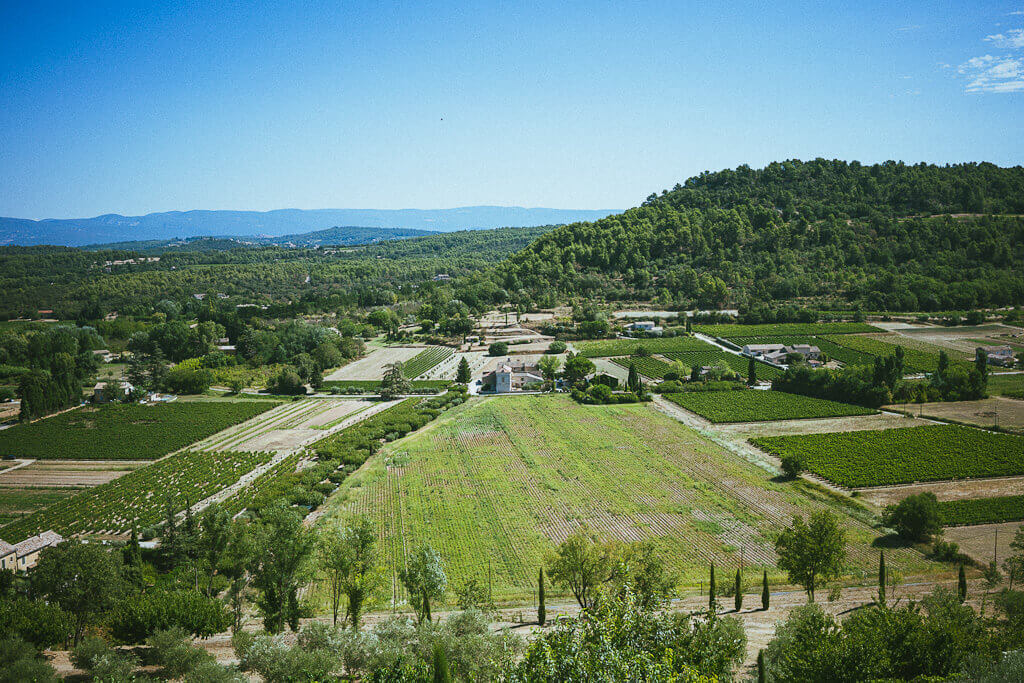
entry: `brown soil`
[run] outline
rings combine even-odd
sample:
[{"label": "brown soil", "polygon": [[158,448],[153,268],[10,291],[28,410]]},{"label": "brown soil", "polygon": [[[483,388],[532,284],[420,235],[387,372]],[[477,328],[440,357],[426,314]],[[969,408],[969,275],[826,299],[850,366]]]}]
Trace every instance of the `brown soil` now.
[{"label": "brown soil", "polygon": [[152,463],[152,461],[36,461],[28,465],[7,471],[0,472],[0,486],[24,486],[71,487],[94,486],[109,482],[135,469]]},{"label": "brown soil", "polygon": [[908,496],[930,491],[934,493],[940,501],[993,497],[1024,494],[1024,476],[986,479],[934,482],[886,487],[874,487],[857,490],[859,499],[881,507],[898,502]]},{"label": "brown soil", "polygon": [[994,397],[986,399],[971,401],[925,403],[918,405],[894,405],[889,408],[900,410],[904,409],[917,415],[957,421],[983,427],[990,427],[997,423],[1001,427],[1015,429],[1024,429],[1024,402],[1002,397]]}]

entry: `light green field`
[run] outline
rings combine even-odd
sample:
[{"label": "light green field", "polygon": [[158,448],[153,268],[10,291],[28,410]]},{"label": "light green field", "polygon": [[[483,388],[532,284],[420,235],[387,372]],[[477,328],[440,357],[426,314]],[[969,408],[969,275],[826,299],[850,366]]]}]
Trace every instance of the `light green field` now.
[{"label": "light green field", "polygon": [[[427,541],[442,554],[453,589],[469,576],[487,584],[489,566],[495,599],[530,601],[537,569],[553,546],[584,524],[606,537],[628,540],[656,538],[667,562],[681,573],[689,586],[706,579],[707,563],[714,560],[720,568],[736,568],[742,559],[751,581],[758,580],[762,566],[775,578],[773,536],[796,515],[827,506],[843,516],[850,536],[850,572],[860,576],[874,571],[878,551],[869,546],[876,536],[862,507],[850,508],[811,484],[773,481],[772,474],[730,453],[648,405],[582,406],[561,395],[479,398],[450,411],[419,432],[386,447],[346,481],[328,501],[322,524],[336,525],[352,514],[365,514],[379,525],[389,578],[418,544]],[[912,550],[895,550],[891,560],[906,574],[935,567]]]}]

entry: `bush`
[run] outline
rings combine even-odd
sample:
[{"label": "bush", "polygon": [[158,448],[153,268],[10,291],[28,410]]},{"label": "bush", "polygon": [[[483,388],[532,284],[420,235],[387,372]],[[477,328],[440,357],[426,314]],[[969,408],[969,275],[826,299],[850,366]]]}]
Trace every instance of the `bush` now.
[{"label": "bush", "polygon": [[505,342],[496,342],[491,344],[488,348],[488,355],[493,356],[502,356],[508,354],[508,344]]},{"label": "bush", "polygon": [[138,664],[137,659],[127,653],[115,651],[100,637],[90,637],[85,639],[72,651],[71,658],[75,666],[88,672],[95,681],[126,681],[131,680],[132,673]]},{"label": "bush", "polygon": [[169,392],[181,394],[201,394],[209,388],[213,380],[212,374],[207,369],[197,369],[178,366],[169,371],[165,380],[165,386]]},{"label": "bush", "polygon": [[882,521],[885,526],[892,528],[903,538],[909,541],[916,542],[924,541],[941,531],[942,525],[942,516],[937,498],[933,492],[923,492],[923,493],[906,497],[897,504],[887,506],[883,512]]},{"label": "bush", "polygon": [[306,389],[298,373],[293,368],[283,368],[268,388],[271,393],[283,395],[302,395],[306,393]]},{"label": "bush", "polygon": [[185,630],[176,627],[170,629],[158,631],[148,638],[146,642],[150,647],[154,662],[162,667],[164,675],[172,679],[179,678],[192,671],[202,664],[214,661],[213,657],[204,650],[193,646],[189,635]]},{"label": "bush", "polygon": [[36,650],[33,646],[18,638],[2,638],[0,642],[0,683],[22,683],[29,680],[35,683],[50,683],[58,680],[51,666]]},{"label": "bush", "polygon": [[0,600],[0,638],[18,637],[36,647],[45,649],[64,642],[70,637],[72,625],[70,618],[58,605],[17,596]]},{"label": "bush", "polygon": [[546,352],[546,353],[551,354],[560,354],[565,352],[567,348],[567,344],[563,341],[558,340],[551,342]]},{"label": "bush", "polygon": [[781,466],[786,478],[794,479],[800,475],[806,468],[806,464],[803,458],[797,454],[786,454],[781,459]]},{"label": "bush", "polygon": [[158,632],[174,629],[200,637],[208,637],[229,627],[232,619],[223,604],[215,598],[210,598],[195,590],[170,591],[151,589],[145,593],[129,597],[120,604],[110,619],[111,633],[124,643],[140,643]]}]

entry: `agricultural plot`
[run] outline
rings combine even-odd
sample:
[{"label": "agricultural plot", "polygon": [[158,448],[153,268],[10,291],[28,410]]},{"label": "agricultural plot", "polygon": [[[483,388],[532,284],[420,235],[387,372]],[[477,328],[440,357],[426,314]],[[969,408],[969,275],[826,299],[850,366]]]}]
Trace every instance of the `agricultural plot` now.
[{"label": "agricultural plot", "polygon": [[752,344],[783,344],[787,345],[800,344],[806,344],[815,345],[830,358],[838,361],[846,365],[869,365],[873,363],[875,356],[850,349],[839,345],[824,336],[802,335],[782,335],[780,336],[767,336],[749,337],[743,336],[731,337],[727,340],[741,347]]},{"label": "agricultural plot", "polygon": [[[746,377],[749,369],[749,358],[717,349],[709,351],[693,352],[671,352],[663,354],[669,359],[681,362],[685,367],[706,366],[713,366],[724,363],[732,370]],[[779,368],[757,360],[756,371],[759,379],[770,380],[779,376],[782,372]]]},{"label": "agricultural plot", "polygon": [[997,395],[1008,396],[1017,399],[1024,399],[1024,373],[1020,374],[990,374],[988,379],[987,390],[990,395]]},{"label": "agricultural plot", "polygon": [[[846,508],[814,487],[775,482],[767,472],[728,452],[669,417],[644,405],[580,406],[567,397],[547,395],[481,399],[450,410],[419,432],[390,444],[372,457],[330,497],[321,524],[341,524],[351,514],[365,514],[378,525],[387,572],[392,578],[410,552],[425,541],[441,552],[449,575],[487,581],[490,566],[495,599],[530,599],[537,571],[551,547],[585,525],[604,537],[626,540],[654,539],[666,562],[693,585],[706,578],[707,561],[734,569],[743,557],[749,581],[759,580],[762,567],[775,577],[774,534],[792,521],[793,515],[829,507],[839,513],[850,535],[849,568],[870,571],[878,557],[870,543],[878,536],[869,525],[843,513]],[[892,559],[905,571],[923,571],[933,566],[913,550],[899,549]]]},{"label": "agricultural plot", "polygon": [[897,410],[905,410],[916,415],[988,428],[997,425],[1002,428],[1016,431],[1024,430],[1024,401],[1001,397],[994,397],[975,401],[940,402],[919,404],[897,404],[888,407]]},{"label": "agricultural plot", "polygon": [[367,355],[344,366],[325,376],[325,380],[331,381],[354,380],[381,380],[386,367],[396,362],[406,363],[425,350],[421,347],[382,347],[373,349]]},{"label": "agricultural plot", "polygon": [[101,460],[152,460],[187,446],[229,427],[249,419],[274,407],[277,403],[266,401],[194,401],[150,405],[128,404],[112,404],[83,407],[28,424],[22,424],[0,431],[0,454],[33,459]]},{"label": "agricultural plot", "polygon": [[[0,472],[0,487],[67,487],[73,489],[100,485],[117,478],[140,467],[148,465],[151,461],[132,461],[122,460],[110,461],[58,460],[38,460],[27,465]],[[2,498],[4,488],[0,488],[0,498]]]},{"label": "agricultural plot", "polygon": [[793,336],[802,336],[834,334],[876,333],[879,329],[865,323],[845,322],[837,323],[786,323],[745,325],[739,324],[700,325],[695,327],[696,331],[715,337],[730,339],[734,337]]},{"label": "agricultural plot", "polygon": [[812,418],[825,418],[872,414],[877,411],[856,406],[776,391],[747,390],[742,391],[708,392],[694,392],[664,395],[668,400],[715,423],[750,422]]},{"label": "agricultural plot", "polygon": [[429,371],[437,365],[454,355],[454,351],[451,347],[433,346],[422,351],[408,361],[403,364],[403,372],[406,377],[410,379],[417,377]]},{"label": "agricultural plot", "polygon": [[[902,346],[904,350],[904,366],[907,373],[935,372],[938,363],[940,348],[898,335],[834,335],[826,337],[826,340],[842,347],[862,354],[885,357],[894,354],[897,345]],[[970,367],[967,362],[950,353],[950,364]]]},{"label": "agricultural plot", "polygon": [[612,358],[610,361],[628,370],[631,365],[635,365],[638,372],[646,377],[654,379],[662,379],[666,373],[672,369],[672,366],[665,362],[651,357],[624,357],[622,358]]},{"label": "agricultural plot", "polygon": [[810,470],[831,481],[846,487],[861,487],[976,477],[1008,476],[1024,474],[1024,437],[988,432],[955,424],[898,429],[758,438],[751,441],[757,446],[776,456],[793,455],[802,456]]},{"label": "agricultural plot", "polygon": [[[382,380],[341,380],[339,381],[324,381],[323,388],[328,391],[336,388],[343,392],[375,393],[379,392]],[[412,389],[415,393],[432,392],[440,392],[452,385],[452,380],[412,380],[410,384]]]},{"label": "agricultural plot", "polygon": [[683,336],[662,338],[600,340],[573,342],[573,346],[579,349],[579,355],[589,358],[600,357],[627,356],[633,355],[639,347],[643,347],[654,353],[660,353],[688,351],[704,351],[715,350],[714,346],[696,338]]},{"label": "agricultural plot", "polygon": [[168,504],[177,512],[183,510],[187,501],[193,504],[219,491],[271,458],[271,453],[184,451],[132,472],[111,482],[77,493],[3,527],[4,540],[16,542],[47,529],[53,529],[65,537],[83,534],[112,535],[118,536],[128,533],[134,523],[141,529],[165,519]]},{"label": "agricultural plot", "polygon": [[944,525],[957,526],[1007,522],[1024,520],[1024,495],[947,501],[939,503]]},{"label": "agricultural plot", "polygon": [[[35,487],[29,488],[0,486],[0,525],[6,524],[29,514],[76,493],[76,489],[66,488],[51,488]],[[4,533],[0,531],[0,537]]]}]

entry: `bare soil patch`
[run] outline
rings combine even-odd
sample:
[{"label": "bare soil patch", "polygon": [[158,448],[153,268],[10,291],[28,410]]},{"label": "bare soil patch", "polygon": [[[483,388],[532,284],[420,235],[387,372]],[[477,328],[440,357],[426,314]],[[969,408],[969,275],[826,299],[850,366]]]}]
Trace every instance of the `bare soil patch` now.
[{"label": "bare soil patch", "polygon": [[406,362],[422,351],[426,347],[386,347],[374,349],[365,357],[348,364],[326,376],[325,380],[333,381],[344,380],[379,380],[383,378],[385,366],[397,362]]},{"label": "bare soil patch", "polygon": [[1017,530],[1022,526],[1021,522],[1007,522],[1003,523],[946,528],[943,533],[946,540],[955,542],[960,546],[960,550],[979,562],[988,563],[994,559],[994,552],[998,554],[998,562],[1002,562],[1010,553],[1010,544]]},{"label": "bare soil patch", "polygon": [[1024,429],[1024,402],[1002,397],[991,397],[991,398],[973,401],[941,402],[903,406],[899,405],[887,406],[892,409],[907,409],[915,414],[960,422],[983,427],[990,427],[996,424],[1002,427]]},{"label": "bare soil patch", "polygon": [[0,486],[37,487],[70,487],[95,486],[109,482],[135,469],[149,464],[153,461],[36,461],[28,465],[9,470],[0,471]]},{"label": "bare soil patch", "polygon": [[1024,494],[1024,477],[1004,477],[1000,478],[935,482],[888,487],[875,487],[858,490],[858,498],[881,507],[898,502],[908,496],[930,491],[941,501],[983,498]]}]

